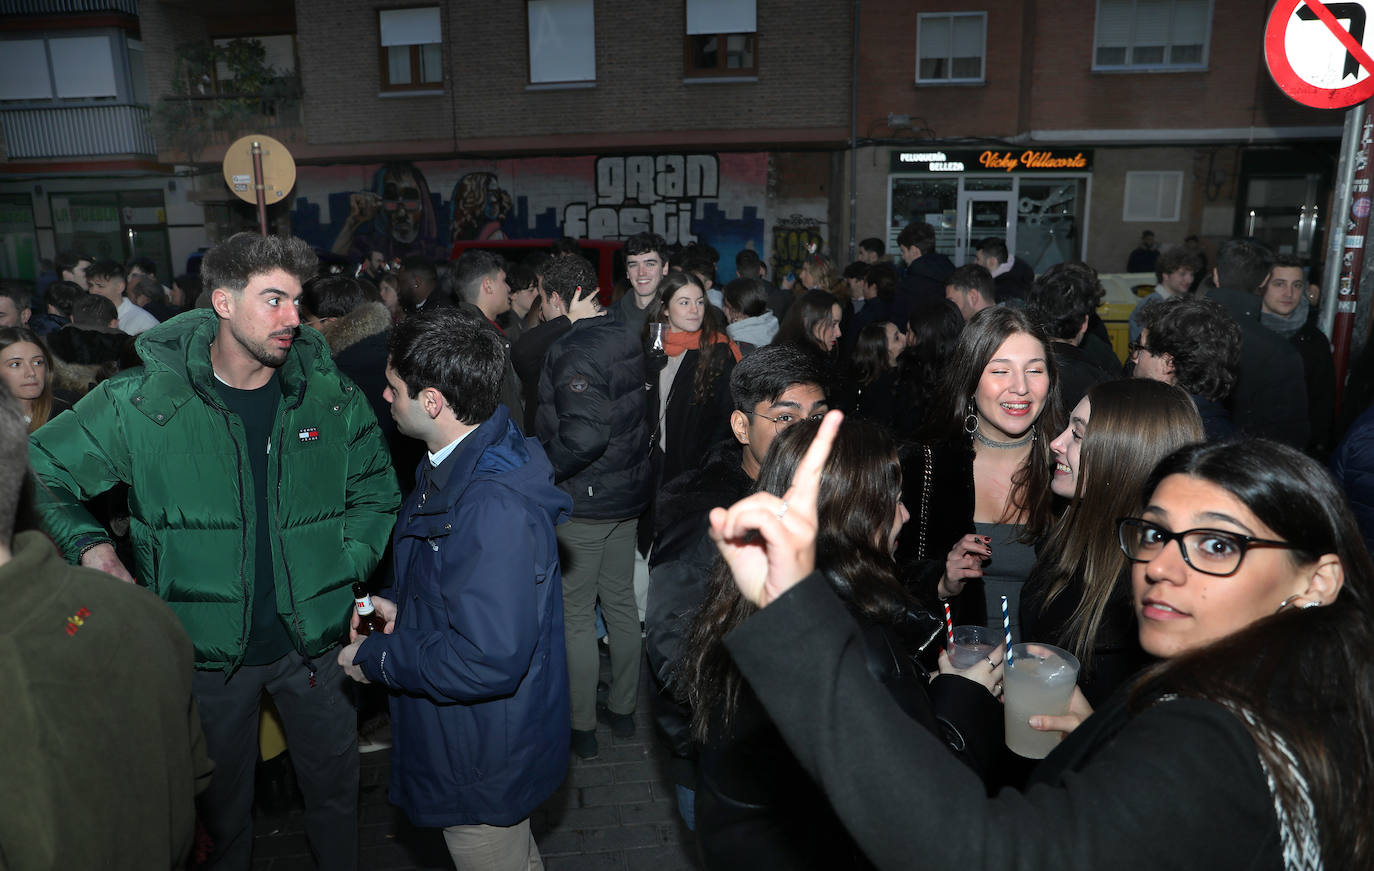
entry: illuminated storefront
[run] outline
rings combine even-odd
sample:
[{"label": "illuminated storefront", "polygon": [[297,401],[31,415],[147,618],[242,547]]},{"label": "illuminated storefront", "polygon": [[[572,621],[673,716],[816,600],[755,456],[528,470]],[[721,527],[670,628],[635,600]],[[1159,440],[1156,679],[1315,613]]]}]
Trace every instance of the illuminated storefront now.
[{"label": "illuminated storefront", "polygon": [[937,250],[950,256],[958,266],[972,261],[977,242],[990,236],[1005,239],[1009,250],[1039,273],[1056,263],[1084,258],[1093,157],[1092,149],[998,148],[981,149],[945,148],[891,151],[887,191],[887,243],[890,251],[897,251],[897,236],[907,223],[924,220],[936,229]]}]

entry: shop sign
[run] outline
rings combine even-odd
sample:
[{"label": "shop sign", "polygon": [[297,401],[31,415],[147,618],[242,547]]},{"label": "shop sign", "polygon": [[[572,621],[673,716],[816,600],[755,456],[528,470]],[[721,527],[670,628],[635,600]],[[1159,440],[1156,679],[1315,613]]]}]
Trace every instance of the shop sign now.
[{"label": "shop sign", "polygon": [[1044,173],[1082,172],[1092,170],[1092,149],[1045,149],[1041,148],[1013,149],[933,149],[917,151],[894,151],[891,155],[891,172],[963,173],[967,172]]}]

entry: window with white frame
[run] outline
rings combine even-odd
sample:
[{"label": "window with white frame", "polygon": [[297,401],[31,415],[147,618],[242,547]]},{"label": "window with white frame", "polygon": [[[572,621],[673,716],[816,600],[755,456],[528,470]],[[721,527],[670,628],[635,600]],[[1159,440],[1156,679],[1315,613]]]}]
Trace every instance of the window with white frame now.
[{"label": "window with white frame", "polygon": [[1126,173],[1123,210],[1123,221],[1173,222],[1179,220],[1182,189],[1182,171],[1132,171]]},{"label": "window with white frame", "polygon": [[529,64],[529,80],[531,84],[554,84],[594,82],[596,78],[595,49],[595,21],[593,0],[530,0],[527,4]]},{"label": "window with white frame", "polygon": [[985,78],[986,42],[986,12],[963,13],[919,14],[918,19],[916,81],[923,84],[966,83],[982,82]]},{"label": "window with white frame", "polygon": [[684,59],[684,74],[689,77],[714,77],[756,76],[758,71],[758,46],[756,0],[686,0],[686,35]]},{"label": "window with white frame", "polygon": [[1206,67],[1212,14],[1212,0],[1098,0],[1095,26],[1094,69],[1200,69]]},{"label": "window with white frame", "polygon": [[415,8],[379,10],[381,90],[389,91],[437,90],[443,83],[442,56],[442,32],[439,6]]}]

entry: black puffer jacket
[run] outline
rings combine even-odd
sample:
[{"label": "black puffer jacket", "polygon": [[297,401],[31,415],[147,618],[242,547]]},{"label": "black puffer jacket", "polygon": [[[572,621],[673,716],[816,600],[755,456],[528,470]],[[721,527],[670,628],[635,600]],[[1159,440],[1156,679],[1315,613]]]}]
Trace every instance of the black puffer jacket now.
[{"label": "black puffer jacket", "polygon": [[646,404],[644,355],[638,334],[627,329],[622,314],[614,306],[603,316],[580,320],[549,349],[541,372],[536,430],[555,471],[555,482],[573,498],[573,518],[597,520],[622,520],[639,516],[651,497],[654,473],[650,459]]},{"label": "black puffer jacket", "polygon": [[1260,319],[1260,298],[1252,293],[1224,287],[1207,290],[1207,296],[1222,305],[1241,329],[1242,339],[1236,382],[1231,391],[1228,402],[1235,425],[1247,435],[1277,440],[1299,449],[1307,447],[1309,436],[1308,402],[1302,358],[1297,349],[1283,337],[1262,325]]}]

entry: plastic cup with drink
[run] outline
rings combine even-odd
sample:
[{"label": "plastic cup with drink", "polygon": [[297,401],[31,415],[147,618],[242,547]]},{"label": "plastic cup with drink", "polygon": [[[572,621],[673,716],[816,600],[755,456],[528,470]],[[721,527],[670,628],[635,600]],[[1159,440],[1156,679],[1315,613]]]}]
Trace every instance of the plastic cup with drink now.
[{"label": "plastic cup with drink", "polygon": [[1005,737],[1007,747],[1020,756],[1037,759],[1046,757],[1062,739],[1062,733],[1037,731],[1029,725],[1029,717],[1037,715],[1067,715],[1079,669],[1079,662],[1072,654],[1050,644],[1015,644],[1006,664],[1004,680],[1004,697]]},{"label": "plastic cup with drink", "polygon": [[961,670],[969,668],[989,656],[1001,640],[997,632],[983,625],[965,625],[954,627],[952,631],[952,642],[948,648],[949,659],[954,668]]}]

